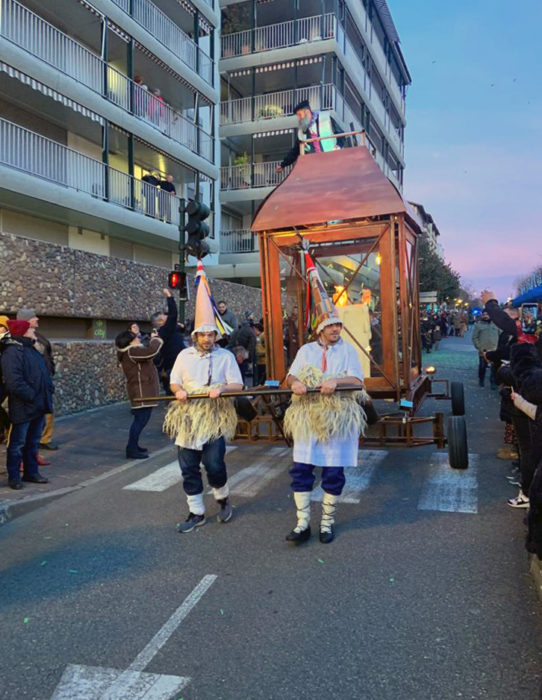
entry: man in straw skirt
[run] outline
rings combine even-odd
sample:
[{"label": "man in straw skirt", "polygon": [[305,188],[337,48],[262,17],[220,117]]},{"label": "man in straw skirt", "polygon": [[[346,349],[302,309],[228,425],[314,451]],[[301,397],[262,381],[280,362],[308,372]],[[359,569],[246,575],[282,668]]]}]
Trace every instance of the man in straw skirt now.
[{"label": "man in straw skirt", "polygon": [[[183,487],[187,497],[189,512],[186,521],[178,524],[178,532],[188,533],[205,524],[205,508],[203,494],[203,485],[200,463],[206,468],[207,478],[219,507],[217,522],[226,523],[232,518],[232,509],[228,499],[229,493],[225,460],[225,440],[233,437],[238,422],[232,398],[220,398],[224,392],[243,390],[242,378],[234,355],[215,344],[221,335],[217,322],[218,311],[212,298],[202,262],[198,260],[195,318],[194,329],[192,333],[193,346],[180,352],[171,372],[171,389],[177,400],[170,407],[166,416],[164,428],[170,437],[174,437],[178,448],[178,457],[183,479]],[[189,399],[190,394],[207,394],[209,399]]]},{"label": "man in straw skirt", "polygon": [[[365,397],[362,368],[355,348],[341,338],[342,322],[324,287],[309,255],[305,254],[308,285],[314,312],[316,341],[308,343],[300,348],[289,370],[286,381],[293,393],[291,406],[286,411],[284,424],[285,432],[294,439],[293,465],[290,471],[297,513],[297,524],[285,539],[297,545],[310,537],[310,507],[315,467],[322,467],[322,488],[324,492],[322,504],[322,518],[320,526],[320,542],[327,544],[333,541],[336,504],[345,485],[344,468],[358,466],[359,435],[365,430],[366,420],[364,411],[358,400]],[[360,391],[336,392],[343,385],[359,385]],[[307,388],[320,387],[320,393],[307,394]]]}]

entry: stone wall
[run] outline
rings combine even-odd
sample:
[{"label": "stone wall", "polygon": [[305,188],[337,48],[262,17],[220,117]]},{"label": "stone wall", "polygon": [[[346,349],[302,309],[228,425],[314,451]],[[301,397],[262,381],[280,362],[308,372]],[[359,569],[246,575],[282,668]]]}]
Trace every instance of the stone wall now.
[{"label": "stone wall", "polygon": [[113,341],[88,341],[65,341],[52,343],[56,366],[55,385],[55,413],[59,415],[96,407],[104,404],[127,399],[123,372],[118,365]]},{"label": "stone wall", "polygon": [[[8,234],[0,234],[0,313],[14,314],[21,307],[34,307],[38,315],[51,318],[112,320],[116,321],[145,320],[159,307],[162,289],[167,286],[167,269],[123,259],[94,254],[62,246]],[[70,340],[69,332],[62,335],[68,339],[52,341],[58,373],[55,379],[56,395],[56,410],[59,415],[94,407],[126,398],[124,377],[117,365],[113,342],[78,339]],[[225,299],[230,307],[240,318],[247,309],[253,311],[258,319],[261,314],[261,290],[229,282],[210,279],[215,301]],[[193,297],[186,305],[186,318],[192,318],[194,311]],[[193,290],[193,277],[189,275],[189,286]]]},{"label": "stone wall", "polygon": [[[147,319],[155,309],[158,294],[167,284],[167,268],[138,263],[120,258],[104,256],[9,234],[2,234],[0,240],[0,312],[13,313],[22,306],[31,306],[42,316],[112,319],[118,320]],[[261,315],[261,294],[258,289],[220,280],[212,280],[211,285],[215,300],[225,299],[233,312],[241,316],[246,309],[253,311],[258,319]],[[193,299],[186,304],[186,318],[193,317]],[[189,285],[193,287],[193,278],[189,275]]]}]

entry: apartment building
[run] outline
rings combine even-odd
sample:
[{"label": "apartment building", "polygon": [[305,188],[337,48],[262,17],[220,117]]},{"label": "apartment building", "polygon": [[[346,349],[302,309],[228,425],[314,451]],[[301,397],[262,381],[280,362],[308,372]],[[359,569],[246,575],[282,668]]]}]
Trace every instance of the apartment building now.
[{"label": "apartment building", "polygon": [[[218,203],[218,157],[217,138],[219,87],[217,60],[219,9],[213,0],[0,0],[0,309],[9,315],[22,306],[36,308],[43,333],[68,344],[55,346],[63,367],[80,371],[82,365],[95,373],[100,386],[93,388],[86,405],[113,398],[106,385],[119,385],[116,377],[104,376],[104,371],[115,372],[109,340],[131,320],[146,320],[161,303],[161,295],[171,263],[178,260],[179,197],[199,196],[216,210]],[[171,174],[176,194],[156,186]],[[80,343],[97,341],[91,348]]]},{"label": "apartment building", "polygon": [[425,208],[422,204],[410,201],[408,203],[415,214],[421,229],[428,242],[430,249],[442,257],[443,255],[443,250],[440,241],[440,232],[435,222],[433,217]]},{"label": "apartment building", "polygon": [[375,158],[384,172],[398,188],[402,189],[404,164],[405,96],[410,76],[401,52],[399,37],[385,0],[221,0],[220,88],[221,210],[219,264],[211,274],[256,284],[259,275],[257,242],[248,228],[258,206],[287,173],[276,173],[276,167],[294,143],[296,120],[292,115],[295,104],[307,98],[315,111],[328,113],[342,130],[365,130]]}]

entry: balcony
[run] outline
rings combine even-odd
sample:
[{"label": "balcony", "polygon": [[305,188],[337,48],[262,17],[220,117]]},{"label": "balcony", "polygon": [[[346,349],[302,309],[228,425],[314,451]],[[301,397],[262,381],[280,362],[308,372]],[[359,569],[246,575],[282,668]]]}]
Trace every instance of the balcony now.
[{"label": "balcony", "polygon": [[276,167],[280,165],[280,161],[271,161],[249,164],[225,166],[221,167],[221,183],[220,187],[223,191],[248,189],[255,188],[274,187],[281,183],[291,169],[286,167],[282,172],[275,172]]},{"label": "balcony", "polygon": [[0,117],[0,165],[32,175],[72,190],[85,193],[96,199],[105,201],[167,223],[179,225],[178,197],[173,195],[60,144],[8,121]]},{"label": "balcony", "polygon": [[222,254],[232,254],[253,253],[258,251],[258,242],[257,235],[247,229],[240,230],[220,231],[220,247],[219,252]]},{"label": "balcony", "polygon": [[294,108],[301,100],[308,100],[313,108],[318,111],[333,109],[335,85],[327,84],[322,86],[314,86],[271,93],[222,102],[221,106],[220,123],[222,125],[264,120],[291,116]]},{"label": "balcony", "polygon": [[211,162],[214,157],[213,138],[199,127],[170,106],[139,86],[86,48],[14,0],[0,0],[0,36],[6,39],[65,74],[83,84],[113,104],[141,119],[168,137]]},{"label": "balcony", "polygon": [[311,42],[334,38],[336,29],[336,16],[332,13],[321,15],[264,26],[221,36],[221,58],[228,58],[252,53],[256,53],[294,46]]},{"label": "balcony", "polygon": [[150,0],[111,0],[176,56],[210,85],[214,85],[214,62],[191,38]]}]

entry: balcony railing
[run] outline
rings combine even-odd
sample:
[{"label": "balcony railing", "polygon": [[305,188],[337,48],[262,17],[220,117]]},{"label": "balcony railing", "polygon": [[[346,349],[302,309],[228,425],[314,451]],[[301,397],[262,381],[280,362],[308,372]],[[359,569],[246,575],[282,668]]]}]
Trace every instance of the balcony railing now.
[{"label": "balcony railing", "polygon": [[14,0],[0,0],[0,35],[33,55],[85,85],[119,107],[144,120],[172,139],[212,162],[213,158],[213,138],[177,111],[135,83],[80,44]]},{"label": "balcony railing", "polygon": [[237,230],[221,231],[220,236],[220,253],[226,253],[230,254],[235,253],[252,253],[258,251],[258,240],[256,235],[248,229],[244,229],[242,230]]},{"label": "balcony railing", "polygon": [[129,15],[154,37],[209,84],[214,85],[214,68],[212,59],[175,23],[153,3],[149,0],[113,0],[113,2]]},{"label": "balcony railing", "polygon": [[293,46],[299,44],[333,38],[335,36],[336,18],[333,13],[324,14],[260,27],[221,36],[221,57],[225,58],[266,51]]},{"label": "balcony railing", "polygon": [[46,180],[70,189],[84,192],[97,199],[104,200],[162,221],[178,225],[179,221],[178,200],[176,196],[67,147],[11,122],[0,118],[0,164]]},{"label": "balcony railing", "polygon": [[280,161],[272,161],[241,165],[223,166],[221,169],[221,190],[236,190],[252,188],[274,187],[280,184],[291,168],[286,168],[280,172],[276,172],[276,168],[280,165]]},{"label": "balcony railing", "polygon": [[317,111],[333,109],[333,93],[335,88],[331,83],[320,86],[314,86],[271,93],[267,94],[227,101],[221,103],[221,124],[230,124],[284,117],[292,115],[295,107],[301,100],[308,100],[313,108]]}]

